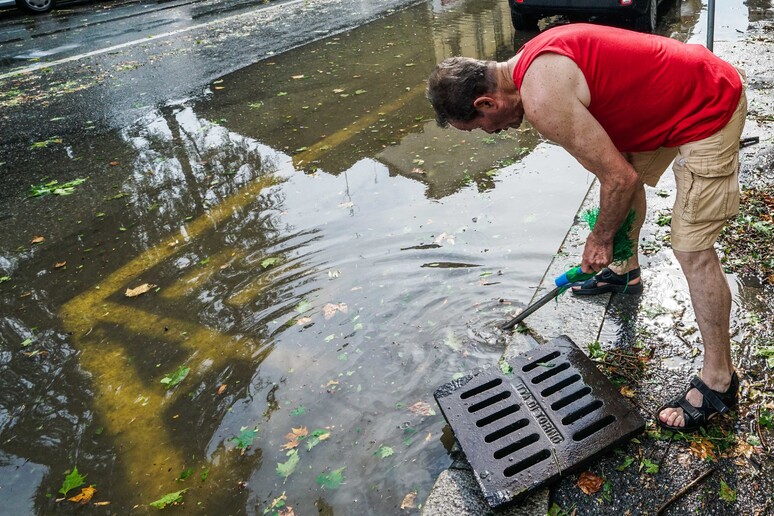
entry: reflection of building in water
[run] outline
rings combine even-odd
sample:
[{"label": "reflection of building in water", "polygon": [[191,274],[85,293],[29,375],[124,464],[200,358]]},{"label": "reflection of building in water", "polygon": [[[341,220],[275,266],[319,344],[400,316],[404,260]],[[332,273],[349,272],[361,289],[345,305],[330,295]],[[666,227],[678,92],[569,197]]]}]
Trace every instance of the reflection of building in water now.
[{"label": "reflection of building in water", "polygon": [[447,56],[460,55],[490,59],[505,59],[514,53],[510,12],[506,2],[488,0],[483,2],[459,2],[430,9],[426,4],[415,6],[359,28],[264,61],[224,77],[212,96],[194,108],[198,116],[212,120],[219,120],[233,132],[250,137],[293,156],[294,166],[306,170],[319,170],[336,175],[349,169],[360,160],[375,157],[385,162],[393,172],[429,184],[428,194],[435,197],[452,193],[471,180],[483,180],[492,169],[529,151],[537,141],[533,133],[511,132],[508,138],[490,138],[479,132],[468,135],[435,129],[432,110],[425,98],[426,79],[435,64]]}]

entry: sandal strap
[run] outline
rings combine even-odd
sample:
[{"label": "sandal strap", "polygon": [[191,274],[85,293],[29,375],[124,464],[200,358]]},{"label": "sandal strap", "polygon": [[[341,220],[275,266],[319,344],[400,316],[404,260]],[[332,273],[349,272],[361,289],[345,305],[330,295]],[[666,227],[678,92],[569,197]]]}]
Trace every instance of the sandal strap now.
[{"label": "sandal strap", "polygon": [[640,277],[640,268],[636,268],[627,273],[621,274],[614,273],[611,269],[605,268],[597,274],[594,278],[597,282],[601,281],[602,282],[617,285],[628,285],[629,282]]},{"label": "sandal strap", "polygon": [[723,394],[715,391],[710,388],[702,381],[700,377],[696,376],[690,382],[693,387],[695,387],[703,396],[705,402],[710,404],[719,414],[725,414],[729,409],[728,407],[718,395],[719,394]]},{"label": "sandal strap", "polygon": [[702,424],[705,420],[705,413],[701,411],[696,407],[692,405],[688,401],[684,395],[681,398],[677,400],[677,404],[683,409],[684,415],[689,417],[692,421],[698,424]]}]

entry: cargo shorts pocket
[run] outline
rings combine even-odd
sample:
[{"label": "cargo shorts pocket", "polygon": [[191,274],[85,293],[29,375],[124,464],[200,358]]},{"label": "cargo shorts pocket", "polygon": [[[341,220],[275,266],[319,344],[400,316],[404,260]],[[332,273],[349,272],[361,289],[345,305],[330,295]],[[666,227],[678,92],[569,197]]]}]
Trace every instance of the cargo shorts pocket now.
[{"label": "cargo shorts pocket", "polygon": [[734,158],[722,164],[716,162],[709,166],[703,166],[700,160],[692,162],[678,155],[673,166],[677,187],[674,215],[691,224],[722,220],[735,216],[738,212],[739,206],[738,159]]}]

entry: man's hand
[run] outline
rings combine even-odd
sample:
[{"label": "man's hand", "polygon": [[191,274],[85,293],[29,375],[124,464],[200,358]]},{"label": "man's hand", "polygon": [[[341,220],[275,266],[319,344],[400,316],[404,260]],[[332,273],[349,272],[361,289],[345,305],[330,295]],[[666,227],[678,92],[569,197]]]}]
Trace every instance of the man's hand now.
[{"label": "man's hand", "polygon": [[613,245],[612,240],[606,241],[601,239],[592,231],[586,241],[582,259],[581,268],[584,273],[598,272],[611,263],[612,259]]}]

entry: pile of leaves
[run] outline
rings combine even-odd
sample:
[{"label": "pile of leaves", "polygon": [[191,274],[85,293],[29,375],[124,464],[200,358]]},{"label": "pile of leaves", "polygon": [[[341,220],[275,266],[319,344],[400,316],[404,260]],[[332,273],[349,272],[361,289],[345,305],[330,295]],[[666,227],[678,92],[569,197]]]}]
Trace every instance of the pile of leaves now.
[{"label": "pile of leaves", "polygon": [[719,241],[725,254],[723,261],[725,267],[728,271],[755,277],[774,286],[774,196],[769,191],[754,188],[745,190],[741,193],[740,211],[738,216],[727,224],[719,237]]}]

